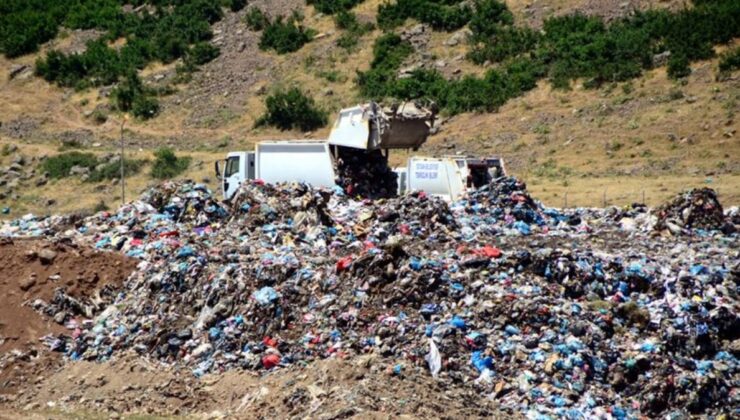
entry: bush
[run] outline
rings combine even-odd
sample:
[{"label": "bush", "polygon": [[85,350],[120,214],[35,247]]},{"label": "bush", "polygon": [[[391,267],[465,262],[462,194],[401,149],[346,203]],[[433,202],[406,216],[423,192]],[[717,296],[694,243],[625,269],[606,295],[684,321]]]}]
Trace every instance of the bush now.
[{"label": "bush", "polygon": [[361,37],[374,29],[374,25],[372,23],[360,24],[354,13],[346,11],[340,11],[335,16],[335,23],[338,28],[346,31],[341,35],[337,41],[337,45],[346,49],[350,49],[357,45]]},{"label": "bush", "polygon": [[91,169],[94,169],[98,162],[97,158],[91,153],[74,152],[74,151],[50,157],[44,160],[41,166],[43,172],[48,173],[50,178],[57,179],[69,177],[71,168],[75,166],[79,166]]},{"label": "bush", "polygon": [[475,11],[470,20],[469,27],[475,39],[482,41],[487,40],[491,37],[496,36],[499,32],[501,26],[513,24],[513,15],[505,4],[496,0],[476,0],[475,5]]},{"label": "bush", "polygon": [[[108,163],[104,164],[101,168],[93,170],[86,182],[100,182],[115,179],[120,179],[120,159],[118,162]],[[129,177],[138,174],[142,168],[147,162],[146,160],[134,159],[124,159],[124,173],[126,177]]]},{"label": "bush", "polygon": [[296,19],[292,17],[285,21],[282,17],[278,17],[267,25],[262,34],[259,45],[260,49],[265,50],[271,49],[275,51],[279,54],[283,54],[297,51],[304,45],[312,40],[315,34],[314,30],[305,28],[298,23]]},{"label": "bush", "polygon": [[313,5],[316,10],[322,13],[331,15],[339,12],[346,11],[363,2],[363,0],[307,0],[307,5]]},{"label": "bush", "polygon": [[682,78],[690,75],[691,71],[688,58],[682,54],[672,54],[668,61],[667,66],[667,72],[668,76],[674,79]]},{"label": "bush", "polygon": [[190,157],[180,157],[176,156],[173,150],[169,148],[161,148],[156,150],[154,154],[155,158],[151,172],[151,176],[157,179],[168,179],[173,178],[184,172],[189,166],[191,159]]},{"label": "bush", "polygon": [[380,36],[376,40],[373,49],[374,56],[370,70],[358,73],[357,84],[362,95],[369,97],[382,98],[389,95],[389,86],[396,77],[396,73],[406,58],[412,54],[414,50],[410,43],[401,39],[398,35],[391,33]]},{"label": "bush", "polygon": [[195,66],[207,63],[219,56],[220,52],[218,48],[206,42],[199,42],[190,48],[184,60],[186,65]]},{"label": "bush", "polygon": [[377,22],[379,27],[386,30],[394,28],[404,23],[406,19],[413,18],[430,25],[435,29],[449,31],[458,29],[466,25],[470,20],[473,14],[473,10],[465,1],[455,0],[398,0],[394,3],[382,3],[378,9]]},{"label": "bush", "polygon": [[[0,3],[0,51],[9,57],[37,50],[37,45],[54,37],[60,24],[75,29],[87,29],[96,28],[107,32],[99,39],[88,42],[85,52],[74,54],[66,54],[53,50],[36,61],[36,74],[57,85],[82,89],[92,86],[110,85],[120,81],[125,85],[132,75],[154,60],[160,60],[167,64],[183,57],[185,63],[181,68],[189,73],[218,55],[218,49],[206,43],[212,36],[211,24],[223,17],[222,5],[238,10],[247,3],[243,0],[226,0],[215,2],[208,0],[180,0],[134,1],[133,5],[150,4],[158,7],[150,13],[122,13],[121,4],[120,0],[86,0],[64,1],[40,0],[7,0]],[[118,93],[121,100],[116,100],[118,109],[133,109],[135,97],[143,93],[145,97],[136,101],[136,112],[145,118],[156,113],[156,102],[146,90],[131,90],[123,92],[123,86]],[[121,37],[127,40],[121,49],[110,48],[109,42]]]},{"label": "bush", "polygon": [[236,12],[237,12],[243,9],[247,4],[247,0],[230,0],[230,2],[229,6],[231,11]]},{"label": "bush", "polygon": [[298,128],[304,131],[310,131],[325,126],[328,121],[327,113],[323,110],[317,107],[313,99],[305,94],[299,89],[294,87],[286,90],[278,90],[266,98],[266,102],[267,111],[257,122],[257,126],[266,125],[271,125],[283,130]]},{"label": "bush", "polygon": [[159,102],[155,98],[143,95],[139,95],[135,97],[131,110],[134,116],[143,119],[149,119],[155,117],[159,112]]},{"label": "bush", "polygon": [[740,47],[735,47],[735,48],[724,53],[720,58],[719,64],[718,68],[721,73],[727,73],[731,72],[740,68]]},{"label": "bush", "polygon": [[136,97],[144,94],[144,88],[140,78],[139,78],[137,74],[132,72],[117,86],[111,91],[110,97],[113,104],[119,111],[127,112],[131,110],[133,107]]},{"label": "bush", "polygon": [[251,8],[244,18],[247,26],[250,30],[256,31],[260,31],[267,27],[270,23],[268,17],[260,9],[256,8]]},{"label": "bush", "polygon": [[[534,31],[527,28],[501,27],[484,42],[475,43],[471,50],[468,54],[468,58],[476,64],[482,64],[487,61],[496,62],[500,62],[510,58],[516,57],[522,54],[530,51],[536,46],[540,36]],[[476,36],[472,38],[475,40]]]}]

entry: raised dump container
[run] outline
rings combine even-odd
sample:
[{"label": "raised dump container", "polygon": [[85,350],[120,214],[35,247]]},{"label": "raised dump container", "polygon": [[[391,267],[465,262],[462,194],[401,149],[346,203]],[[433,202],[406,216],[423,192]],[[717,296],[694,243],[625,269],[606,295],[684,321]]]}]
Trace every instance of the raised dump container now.
[{"label": "raised dump container", "polygon": [[328,144],[366,150],[391,149],[417,149],[428,139],[434,118],[434,112],[418,107],[412,103],[405,103],[397,107],[383,109],[377,103],[370,103],[341,110],[329,135]]}]

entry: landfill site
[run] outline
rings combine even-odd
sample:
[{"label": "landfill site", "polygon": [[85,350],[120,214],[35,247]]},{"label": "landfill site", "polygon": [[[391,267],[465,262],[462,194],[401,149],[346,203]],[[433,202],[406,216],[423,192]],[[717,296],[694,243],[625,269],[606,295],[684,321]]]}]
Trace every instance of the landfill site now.
[{"label": "landfill site", "polygon": [[[474,174],[476,159],[458,161],[470,171],[460,191],[450,187],[445,195],[413,187],[414,178],[435,178],[416,169],[389,170],[386,149],[421,146],[427,132],[410,144],[414,133],[382,124],[383,114],[372,116],[362,132],[342,131],[342,115],[322,155],[336,159],[336,185],[288,181],[259,168],[262,150],[256,152],[258,174],[236,182],[221,173],[223,192],[192,181],[161,182],[118,208],[89,215],[20,216],[0,226],[0,279],[2,283],[0,339],[0,416],[11,418],[142,418],[136,416],[202,418],[530,418],[534,419],[737,418],[740,413],[740,319],[738,312],[740,210],[722,204],[714,189],[691,189],[652,209],[638,203],[624,207],[558,209],[547,207],[529,194],[524,180],[506,174],[502,165]],[[339,138],[363,146],[339,153]],[[423,170],[440,162],[423,161]],[[406,191],[397,185],[406,176]]]}]

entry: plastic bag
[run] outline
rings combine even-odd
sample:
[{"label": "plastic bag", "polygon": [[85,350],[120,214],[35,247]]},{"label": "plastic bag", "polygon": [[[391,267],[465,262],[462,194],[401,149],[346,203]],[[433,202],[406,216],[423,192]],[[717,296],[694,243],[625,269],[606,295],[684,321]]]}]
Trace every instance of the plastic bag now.
[{"label": "plastic bag", "polygon": [[433,339],[429,339],[429,343],[430,349],[429,353],[425,357],[425,359],[429,365],[430,371],[433,377],[436,378],[441,369],[441,355]]}]

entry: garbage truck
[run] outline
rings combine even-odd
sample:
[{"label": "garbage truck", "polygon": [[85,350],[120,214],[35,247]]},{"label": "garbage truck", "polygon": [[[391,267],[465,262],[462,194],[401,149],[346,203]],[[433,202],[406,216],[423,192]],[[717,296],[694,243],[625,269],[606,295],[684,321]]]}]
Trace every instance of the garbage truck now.
[{"label": "garbage truck", "polygon": [[[369,183],[381,182],[382,175],[377,172],[378,165],[396,177],[392,193],[397,194],[418,190],[450,200],[458,199],[468,188],[476,187],[504,173],[503,161],[497,158],[481,159],[466,156],[426,157],[410,157],[404,167],[391,169],[386,162],[391,149],[404,149],[417,150],[427,139],[434,122],[435,111],[409,103],[388,108],[372,103],[341,109],[327,140],[297,140],[263,141],[256,144],[253,151],[237,151],[228,153],[225,160],[216,162],[216,173],[221,185],[224,200],[230,200],[244,181],[259,179],[267,183],[302,182],[318,187],[333,187],[338,185],[342,174],[359,173],[368,178],[362,181]],[[363,173],[364,167],[355,166],[376,166],[376,172]],[[357,159],[358,155],[367,159]]]}]

